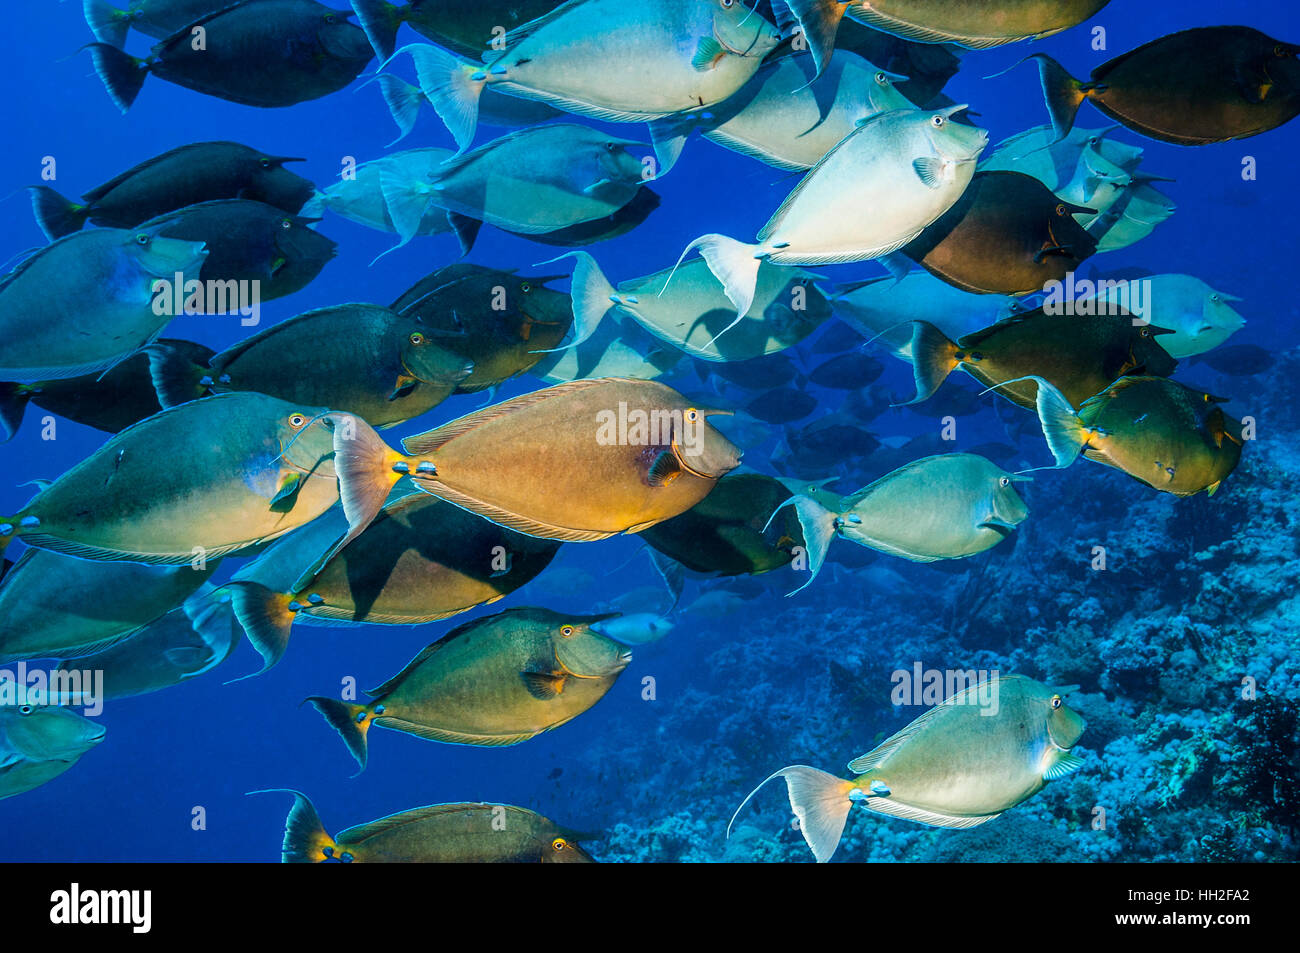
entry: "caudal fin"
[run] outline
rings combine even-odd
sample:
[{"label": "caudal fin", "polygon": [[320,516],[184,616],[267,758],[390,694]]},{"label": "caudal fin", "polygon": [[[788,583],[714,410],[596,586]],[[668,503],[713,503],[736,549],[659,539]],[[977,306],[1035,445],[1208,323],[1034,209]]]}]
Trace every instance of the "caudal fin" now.
[{"label": "caudal fin", "polygon": [[337,413],[334,417],[334,465],[339,484],[340,501],[349,526],[348,532],[333,549],[332,553],[337,553],[368,527],[382,508],[389,493],[402,475],[393,466],[406,463],[406,457],[391,449],[365,420],[349,415]]},{"label": "caudal fin", "polygon": [[26,406],[30,399],[30,387],[21,383],[7,382],[0,382],[0,426],[4,432],[6,441],[12,439],[20,427]]},{"label": "caudal fin", "polygon": [[46,236],[51,241],[76,232],[82,228],[88,218],[89,210],[86,206],[70,201],[53,189],[46,186],[34,186],[29,188],[31,195],[33,213],[38,225]]},{"label": "caudal fin", "polygon": [[693,249],[698,249],[711,271],[723,285],[726,296],[736,306],[738,319],[746,315],[752,305],[761,261],[755,255],[758,246],[745,244],[720,234],[709,234],[697,239],[686,248],[679,262]]},{"label": "caudal fin", "polygon": [[794,505],[804,538],[808,561],[808,580],[786,596],[792,596],[812,583],[819,573],[825,560],[830,543],[836,535],[839,517],[810,496],[798,495],[788,502]]},{"label": "caudal fin", "polygon": [[817,76],[825,69],[833,52],[839,25],[847,9],[847,4],[841,0],[782,0],[797,20],[817,64]]},{"label": "caudal fin", "polygon": [[916,396],[904,406],[920,403],[930,398],[949,375],[960,363],[956,357],[958,349],[955,343],[937,327],[926,321],[913,321],[911,350]]},{"label": "caudal fin", "polygon": [[1080,82],[1072,77],[1058,62],[1048,55],[1039,53],[1027,58],[1037,60],[1045,100],[1051,119],[1052,125],[1058,141],[1065,138],[1072,129],[1078,110],[1087,97]]},{"label": "caudal fin", "polygon": [[282,863],[319,863],[334,858],[338,853],[338,845],[326,831],[310,799],[299,791],[288,789],[267,789],[251,792],[247,794],[276,793],[288,793],[294,796],[295,801],[286,818],[282,854]]},{"label": "caudal fin", "polygon": [[105,0],[83,0],[83,11],[86,22],[99,42],[122,48],[125,44],[131,21],[130,13],[109,5]]},{"label": "caudal fin", "polygon": [[1070,403],[1055,386],[1040,378],[1033,378],[1037,384],[1036,406],[1043,432],[1058,468],[1069,466],[1078,456],[1087,442],[1088,436],[1086,429]]},{"label": "caudal fin", "polygon": [[231,594],[231,608],[253,647],[257,650],[264,660],[263,668],[249,677],[262,674],[271,668],[282,658],[287,647],[295,614],[290,607],[293,598],[288,594],[278,593],[263,585],[247,581],[232,581],[225,586]]},{"label": "caudal fin", "polygon": [[149,363],[151,379],[160,406],[166,409],[195,400],[209,393],[209,387],[202,382],[209,374],[209,370],[188,359],[176,348],[167,344],[156,342],[146,347]]},{"label": "caudal fin", "polygon": [[480,95],[488,77],[487,68],[464,63],[448,52],[430,44],[418,44],[405,47],[397,52],[408,52],[412,57],[421,89],[458,144],[458,152],[464,152],[472,142],[476,131]]},{"label": "caudal fin", "polygon": [[313,705],[325,719],[339,734],[358,763],[360,770],[365,770],[368,757],[368,731],[371,721],[366,706],[351,704],[321,696],[311,696],[304,700]]},{"label": "caudal fin", "polygon": [[669,118],[653,121],[648,124],[652,143],[658,165],[655,172],[656,178],[661,178],[672,169],[683,151],[690,134],[697,125],[697,120],[677,117]]},{"label": "caudal fin", "polygon": [[380,187],[389,217],[400,240],[396,248],[402,247],[418,234],[425,215],[429,210],[432,192],[430,185],[426,182],[413,179],[410,175],[386,166],[380,171]]},{"label": "caudal fin", "polygon": [[382,73],[373,78],[379,83],[382,95],[399,130],[399,136],[387,145],[391,147],[406,137],[412,130],[418,118],[420,107],[425,101],[423,94],[419,88],[391,74]]},{"label": "caudal fin", "polygon": [[103,42],[88,44],[86,48],[91,50],[95,69],[110,97],[121,112],[126,113],[137,97],[149,71],[144,61],[127,53],[115,46]]},{"label": "caudal fin", "polygon": [[578,347],[591,337],[611,307],[618,299],[616,290],[609,282],[592,256],[588,253],[579,251],[560,256],[555,261],[565,258],[573,258],[576,262],[571,279],[571,296],[573,320],[571,341],[558,347],[531,353],[549,353]]},{"label": "caudal fin", "polygon": [[849,797],[855,786],[853,782],[805,765],[795,765],[781,769],[766,779],[742,802],[731,822],[762,787],[775,778],[782,777],[786,780],[791,808],[798,819],[800,830],[819,863],[827,862],[836,852],[853,800]]},{"label": "caudal fin", "polygon": [[393,55],[398,30],[402,20],[401,10],[392,3],[381,0],[351,0],[351,5],[379,60],[383,62]]}]

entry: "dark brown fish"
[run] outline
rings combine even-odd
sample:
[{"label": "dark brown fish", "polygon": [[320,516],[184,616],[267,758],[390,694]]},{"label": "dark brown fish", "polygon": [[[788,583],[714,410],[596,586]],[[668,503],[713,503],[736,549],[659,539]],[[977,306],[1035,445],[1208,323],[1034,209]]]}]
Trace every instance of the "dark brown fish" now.
[{"label": "dark brown fish", "polygon": [[1275,129],[1300,114],[1300,48],[1246,26],[1217,26],[1192,29],[1160,38],[1095,68],[1088,81],[1075,80],[1058,62],[1042,53],[1029,57],[1038,61],[1045,97],[1058,138],[1064,138],[1073,125],[1079,107],[1086,101],[1127,127],[1151,138],[1182,145],[1199,145],[1250,137]]},{"label": "dark brown fish", "polygon": [[287,819],[281,859],[285,863],[320,863],[333,860],[342,863],[595,863],[578,842],[600,836],[571,831],[527,809],[501,804],[477,803],[440,804],[406,811],[346,830],[333,838],[326,832],[310,800],[298,791],[283,791],[296,797]]},{"label": "dark brown fish", "polygon": [[[116,433],[162,410],[150,376],[150,359],[147,353],[138,353],[116,365],[106,372],[90,374],[75,378],[46,381],[31,384],[0,383],[0,423],[9,439],[17,432],[29,402],[56,415],[102,431]],[[182,340],[161,339],[155,344],[169,349],[187,361],[206,366],[214,352],[205,346]]]},{"label": "dark brown fish", "polygon": [[978,172],[960,201],[901,252],[956,288],[973,293],[1021,295],[1041,291],[1049,281],[1061,281],[1096,251],[1096,240],[1075,220],[1074,214],[1095,211],[1064,202],[1036,178],[1016,172]]},{"label": "dark brown fish", "polygon": [[492,387],[530,369],[546,356],[545,351],[558,347],[574,322],[570,296],[544,286],[554,277],[520,276],[513,272],[460,262],[440,269],[420,280],[393,303],[392,310],[420,321],[440,346],[471,361],[475,368],[457,387],[456,393],[469,393]]},{"label": "dark brown fish", "polygon": [[316,191],[312,182],[283,168],[284,163],[304,160],[270,155],[236,142],[217,141],[186,144],[143,162],[84,194],[82,204],[72,202],[46,186],[32,187],[33,211],[42,230],[51,241],[78,230],[88,221],[101,226],[132,228],[161,214],[206,201],[241,198],[263,202],[295,215]]},{"label": "dark brown fish", "polygon": [[772,513],[793,494],[781,481],[765,475],[747,473],[726,475],[705,499],[687,512],[648,529],[641,534],[650,546],[695,571],[730,576],[766,573],[791,563],[794,548],[805,546],[797,517],[791,508],[783,509],[769,532],[764,532]]},{"label": "dark brown fish", "polygon": [[[333,10],[313,0],[248,0],[211,13],[156,44],[147,59],[135,57],[108,43],[87,44],[94,58],[95,69],[115,104],[124,112],[131,106],[149,74],[195,91],[245,105],[268,108],[288,106],[318,98],[337,91],[351,83],[374,56],[363,30],[348,21],[350,13]],[[196,44],[194,30],[202,27],[203,45]]]},{"label": "dark brown fish", "polygon": [[918,403],[931,396],[954,369],[959,368],[1017,405],[1034,410],[1038,391],[1035,377],[1047,379],[1076,407],[1122,376],[1133,374],[1168,377],[1178,364],[1159,344],[1158,337],[1171,331],[1135,322],[1127,311],[1109,315],[1051,315],[1040,309],[999,322],[954,342],[928,322],[914,322],[912,352]]}]

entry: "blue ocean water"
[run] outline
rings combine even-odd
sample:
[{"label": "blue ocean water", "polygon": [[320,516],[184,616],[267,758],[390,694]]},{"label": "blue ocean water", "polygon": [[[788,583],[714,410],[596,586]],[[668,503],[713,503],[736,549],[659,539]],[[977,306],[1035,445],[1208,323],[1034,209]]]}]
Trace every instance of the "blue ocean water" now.
[{"label": "blue ocean water", "polygon": [[[1139,244],[1091,260],[1097,268],[1187,273],[1238,296],[1247,324],[1230,342],[1265,347],[1279,362],[1262,376],[1231,376],[1185,361],[1176,378],[1230,398],[1229,412],[1259,418],[1260,437],[1214,499],[1173,500],[1091,464],[1040,475],[1026,492],[1031,518],[1000,547],[947,573],[878,555],[854,572],[824,576],[792,599],[776,584],[728,602],[723,613],[688,609],[703,589],[692,580],[668,638],[643,648],[607,697],[576,721],[510,749],[435,744],[396,732],[372,732],[370,764],[360,777],[341,742],[302,698],[337,693],[344,678],[377,685],[452,626],[517,604],[593,612],[656,580],[634,537],[565,546],[549,571],[502,602],[444,623],[416,627],[296,627],[286,659],[262,677],[224,685],[259,665],[246,643],[220,670],[162,693],[110,702],[100,719],[109,736],[68,773],[29,793],[0,802],[0,860],[276,861],[289,798],[244,792],[289,787],[308,793],[331,832],[421,804],[479,800],[526,806],[573,828],[609,832],[591,851],[602,860],[810,860],[778,790],[767,790],[732,840],[723,838],[730,811],[771,771],[797,761],[835,771],[920,713],[891,707],[889,672],[922,661],[927,667],[999,669],[1083,684],[1085,768],[977,832],[936,831],[889,818],[855,817],[837,859],[1295,859],[1294,715],[1300,696],[1295,629],[1297,414],[1294,201],[1296,126],[1240,142],[1186,149],[1118,131],[1116,138],[1145,148],[1143,169],[1177,180],[1160,185],[1178,212]],[[386,154],[395,127],[373,84],[281,110],[241,107],[151,78],[127,115],[111,104],[80,45],[91,40],[78,3],[50,1],[9,11],[1,40],[10,78],[1,164],[6,257],[44,243],[22,188],[38,182],[46,156],[58,162],[53,188],[74,197],[148,157],[190,141],[229,139],[308,160],[293,169],[324,187],[351,156],[360,162]],[[1031,66],[988,80],[1032,51],[1048,52],[1080,76],[1108,57],[1180,28],[1242,22],[1291,43],[1300,38],[1300,11],[1281,0],[1224,5],[1115,0],[1089,24],[1043,41],[966,54],[944,93],[976,111],[993,144],[1048,119]],[[667,268],[689,241],[708,231],[750,240],[798,179],[695,136],[671,173],[653,184],[663,203],[639,229],[588,249],[615,281]],[[389,303],[418,279],[459,257],[453,236],[423,238],[369,266],[394,240],[327,213],[319,228],[339,243],[338,255],[304,291],[263,305],[264,324],[341,301]],[[0,450],[0,513],[14,513],[33,491],[22,483],[56,477],[104,442],[106,434],[61,419],[55,440],[43,440],[35,407],[20,433]],[[556,273],[553,249],[485,227],[467,261],[536,274]],[[1023,467],[1050,461],[1034,426],[1010,438],[989,396],[977,414],[961,418],[961,449],[1012,439]],[[247,333],[233,317],[182,316],[165,333],[222,349]],[[872,422],[877,438],[934,434],[939,420],[899,409]],[[479,407],[483,396],[456,396],[386,438],[421,432]],[[1240,706],[1240,678],[1251,676],[1281,713],[1268,722]],[[400,148],[454,144],[428,109]],[[848,493],[882,473],[870,459],[826,472]],[[1101,541],[1116,554],[1115,582],[1088,573],[1088,553]],[[824,269],[837,282],[884,274],[870,262]],[[770,473],[773,439],[746,448],[745,465]],[[902,397],[911,383],[905,366],[886,357],[886,384]],[[817,335],[789,353],[806,370],[830,356],[812,353]],[[502,399],[542,385],[527,374],[501,388]],[[808,385],[828,413],[844,396]],[[1246,769],[1261,759],[1276,775],[1271,786]],[[1107,29],[1106,52],[1091,49],[1093,24]],[[685,363],[682,387],[700,389],[696,368]],[[1255,157],[1259,177],[1242,180],[1243,157]],[[310,348],[285,356],[286,367],[311,360]],[[159,457],[160,471],[185,468],[186,460]],[[1086,105],[1080,126],[1107,124]],[[617,126],[618,133],[647,141],[643,127]],[[1097,805],[1112,819],[1095,828]]]}]

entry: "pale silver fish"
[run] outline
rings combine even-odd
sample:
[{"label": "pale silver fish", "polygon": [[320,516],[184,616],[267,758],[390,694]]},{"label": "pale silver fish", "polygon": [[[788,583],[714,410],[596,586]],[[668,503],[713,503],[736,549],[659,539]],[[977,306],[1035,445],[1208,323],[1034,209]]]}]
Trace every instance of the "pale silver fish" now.
[{"label": "pale silver fish", "polygon": [[106,731],[102,726],[66,707],[32,703],[23,687],[8,679],[0,681],[0,800],[30,791],[72,768],[84,753],[103,741]]},{"label": "pale silver fish", "polygon": [[158,237],[150,230],[97,229],[70,234],[37,251],[0,280],[0,380],[27,382],[71,378],[106,370],[154,339],[173,318],[169,310],[155,308],[155,284],[160,281],[169,286],[180,273],[183,281],[197,278],[208,251],[203,243]]},{"label": "pale silver fish", "polygon": [[551,384],[586,378],[615,377],[654,380],[671,370],[684,359],[681,351],[665,344],[634,321],[615,314],[602,322],[585,340],[574,346],[566,345],[548,354],[529,369],[530,373]]},{"label": "pale silver fish", "polygon": [[1051,126],[1045,125],[1031,128],[998,144],[979,165],[979,171],[1004,171],[1019,172],[1038,179],[1055,192],[1066,185],[1074,177],[1084,150],[1090,148],[1110,162],[1129,172],[1135,172],[1145,152],[1142,148],[1111,139],[1108,134],[1121,127],[1117,125],[1096,129],[1074,129],[1063,139],[1056,141],[1056,132]]},{"label": "pale silver fish", "polygon": [[607,121],[646,121],[722,102],[742,88],[781,39],[778,28],[737,0],[659,0],[651,6],[618,0],[570,0],[551,12],[505,35],[505,53],[487,52],[484,65],[468,64],[431,44],[415,44],[396,51],[412,55],[422,90],[464,151],[473,139],[480,93],[490,84],[514,95],[545,102],[567,111]]},{"label": "pale silver fish", "polygon": [[1164,180],[1156,177],[1143,178],[1139,176],[1132,187],[1088,228],[1095,235],[1099,235],[1098,252],[1111,251],[1127,247],[1146,237],[1160,224],[1172,216],[1177,207],[1170,199],[1151,186],[1148,182]]},{"label": "pale silver fish", "polygon": [[823,74],[817,77],[815,61],[808,55],[784,56],[765,64],[734,96],[708,110],[695,110],[650,123],[650,127],[661,177],[673,167],[692,131],[699,130],[705,137],[729,149],[784,170],[803,171],[815,166],[830,150],[871,116],[892,110],[915,108],[895,85],[907,78],[881,69],[852,52],[836,50]]},{"label": "pale silver fish", "polygon": [[[1216,290],[1200,279],[1184,274],[1163,274],[1140,280],[1149,282],[1142,306],[1134,310],[1147,323],[1174,332],[1160,337],[1161,346],[1174,358],[1181,359],[1212,350],[1245,326],[1246,321],[1230,304],[1243,300],[1236,296]],[[1102,297],[1111,302],[1122,303],[1125,292],[1122,285],[1102,288]]]},{"label": "pale silver fish", "polygon": [[218,567],[220,560],[212,559],[199,570],[188,564],[164,566],[118,561],[87,560],[49,550],[29,548],[0,582],[0,662],[38,658],[72,658],[92,654],[126,638],[179,605],[198,590]]},{"label": "pale silver fish", "polygon": [[[563,116],[562,112],[546,104],[508,95],[487,87],[480,96],[478,121],[490,125],[512,127],[522,127],[555,120]],[[423,105],[429,102],[421,89],[389,73],[380,73],[373,79],[380,84],[382,94],[399,129],[399,135],[390,146],[406,137],[413,128]]]},{"label": "pale silver fish", "polygon": [[761,261],[784,265],[842,263],[882,257],[909,243],[957,202],[974,176],[977,157],[988,142],[985,130],[955,122],[950,118],[967,107],[958,105],[940,111],[896,110],[872,117],[832,150],[804,178],[759,233],[757,244],[745,244],[720,234],[705,235],[688,245],[683,257],[696,247],[723,284],[740,320],[752,304]]},{"label": "pale silver fish", "polygon": [[741,803],[736,815],[766,783],[779,776],[786,780],[791,808],[799,822],[798,827],[819,863],[828,861],[837,849],[849,812],[855,803],[874,812],[938,827],[961,829],[979,826],[1033,796],[1049,782],[1070,775],[1085,763],[1073,750],[1087,725],[1062,699],[1079,686],[1053,688],[1018,674],[980,680],[972,670],[962,681],[975,680],[848,765],[855,777],[847,780],[805,765],[792,765],[772,774]]},{"label": "pale silver fish", "polygon": [[380,181],[388,213],[403,244],[415,235],[431,208],[443,209],[455,225],[458,217],[526,235],[550,232],[610,216],[629,203],[644,183],[642,162],[627,150],[643,145],[583,125],[559,123],[515,131],[430,169],[410,170],[385,167],[380,170]]},{"label": "pale silver fish", "polygon": [[[307,217],[318,217],[326,210],[377,231],[396,233],[397,229],[388,211],[381,185],[381,176],[384,170],[414,181],[421,181],[453,155],[452,150],[430,147],[396,152],[358,165],[336,183],[317,193],[304,207],[301,214]],[[444,233],[452,230],[446,211],[437,207],[430,207],[413,228],[413,234],[422,236]]]},{"label": "pale silver fish", "polygon": [[918,563],[963,558],[981,553],[1003,541],[1027,516],[1029,511],[1013,485],[1032,478],[1007,472],[981,456],[964,452],[925,457],[901,467],[831,506],[825,490],[812,494],[798,494],[781,506],[795,506],[808,550],[809,578],[796,592],[809,585],[821,569],[831,540],[840,538]]},{"label": "pale silver fish", "polygon": [[623,282],[615,289],[603,275],[593,257],[581,251],[564,256],[576,259],[571,291],[574,315],[574,338],[569,347],[579,346],[591,336],[607,314],[616,313],[625,327],[629,319],[664,342],[696,358],[714,362],[740,361],[775,353],[799,343],[831,316],[829,301],[813,282],[818,276],[799,268],[782,268],[761,262],[753,302],[744,320],[734,324],[734,311],[723,287],[703,259],[695,259],[676,269],[665,269],[648,276]]},{"label": "pale silver fish", "polygon": [[840,287],[830,300],[834,314],[869,340],[874,341],[900,359],[911,363],[912,321],[924,321],[939,327],[953,340],[1029,309],[1010,296],[974,294],[955,287],[924,270],[913,270],[899,280],[883,277]]},{"label": "pale silver fish", "polygon": [[225,661],[233,652],[242,634],[230,605],[230,593],[206,584],[182,605],[124,639],[97,653],[59,663],[59,671],[103,671],[103,698],[112,699],[152,693],[198,677]]}]

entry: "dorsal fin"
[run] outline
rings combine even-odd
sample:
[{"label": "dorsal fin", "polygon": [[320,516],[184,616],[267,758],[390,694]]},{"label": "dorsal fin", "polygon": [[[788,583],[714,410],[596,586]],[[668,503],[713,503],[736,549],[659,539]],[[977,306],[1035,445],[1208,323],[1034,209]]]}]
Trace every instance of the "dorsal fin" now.
[{"label": "dorsal fin", "polygon": [[452,439],[475,429],[484,424],[514,412],[520,408],[608,382],[626,380],[619,378],[578,379],[514,398],[457,419],[424,434],[416,435],[403,440],[403,446],[408,455],[428,454],[440,448]]}]

